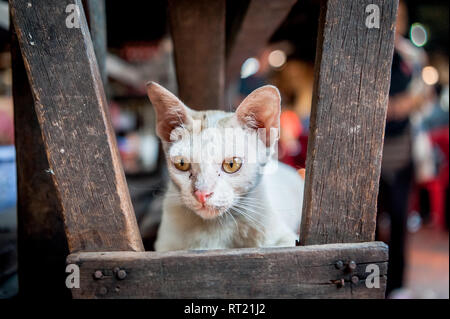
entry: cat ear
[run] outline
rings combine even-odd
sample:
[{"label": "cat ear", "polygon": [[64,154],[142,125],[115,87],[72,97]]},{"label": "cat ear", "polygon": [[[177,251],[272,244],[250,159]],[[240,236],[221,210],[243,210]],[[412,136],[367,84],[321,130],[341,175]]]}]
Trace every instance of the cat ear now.
[{"label": "cat ear", "polygon": [[156,129],[157,135],[163,140],[168,142],[170,139],[171,132],[176,128],[190,123],[190,117],[188,114],[188,108],[173,94],[165,88],[154,82],[149,82],[147,85],[147,93],[150,100],[156,111],[157,122]]},{"label": "cat ear", "polygon": [[266,85],[255,90],[249,95],[243,101],[236,110],[236,115],[239,123],[246,127],[254,129],[265,129],[265,135],[261,137],[267,146],[270,146],[270,136],[271,128],[278,130],[280,123],[281,101],[280,93],[276,87],[270,85]]}]

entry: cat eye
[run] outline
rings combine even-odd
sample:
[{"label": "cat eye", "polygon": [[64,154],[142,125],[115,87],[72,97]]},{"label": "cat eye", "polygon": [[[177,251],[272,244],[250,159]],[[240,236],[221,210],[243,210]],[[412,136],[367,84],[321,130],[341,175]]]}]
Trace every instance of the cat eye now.
[{"label": "cat eye", "polygon": [[233,157],[232,159],[225,159],[222,164],[222,167],[225,172],[230,174],[233,173],[237,172],[241,167],[242,166],[242,162],[241,158],[237,157]]},{"label": "cat eye", "polygon": [[184,157],[180,156],[176,156],[173,161],[174,165],[178,170],[185,171],[189,170],[191,165],[190,164],[188,160]]}]

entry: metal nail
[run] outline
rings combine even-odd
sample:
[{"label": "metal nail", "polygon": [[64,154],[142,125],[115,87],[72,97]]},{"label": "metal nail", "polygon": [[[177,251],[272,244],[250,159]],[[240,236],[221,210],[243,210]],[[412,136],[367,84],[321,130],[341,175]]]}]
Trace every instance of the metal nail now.
[{"label": "metal nail", "polygon": [[122,269],[118,271],[116,275],[119,280],[122,280],[126,278],[127,274],[125,270]]},{"label": "metal nail", "polygon": [[335,267],[338,269],[342,269],[344,266],[344,265],[343,261],[340,260],[335,263]]},{"label": "metal nail", "polygon": [[94,273],[94,278],[97,279],[101,279],[103,276],[103,274],[101,270],[96,270]]},{"label": "metal nail", "polygon": [[359,277],[357,276],[352,276],[351,279],[352,283],[355,284],[359,283]]},{"label": "metal nail", "polygon": [[348,265],[348,269],[351,271],[355,270],[357,266],[356,262],[354,261],[350,261]]}]

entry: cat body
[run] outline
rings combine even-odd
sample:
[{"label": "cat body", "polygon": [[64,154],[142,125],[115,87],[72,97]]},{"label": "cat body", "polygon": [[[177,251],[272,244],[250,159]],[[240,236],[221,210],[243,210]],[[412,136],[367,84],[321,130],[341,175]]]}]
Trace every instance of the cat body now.
[{"label": "cat body", "polygon": [[277,89],[269,85],[256,90],[245,99],[235,112],[211,111],[195,111],[190,109],[171,93],[155,83],[149,83],[148,94],[157,114],[157,134],[161,138],[165,155],[167,160],[170,179],[163,206],[163,214],[155,247],[156,251],[163,251],[193,249],[213,249],[257,247],[294,246],[299,233],[304,182],[295,170],[273,159],[276,146],[277,133],[279,128],[280,97]]},{"label": "cat body", "polygon": [[250,209],[254,211],[256,206],[257,213],[246,211],[252,217],[246,217],[233,212],[233,216],[225,214],[221,219],[206,220],[197,215],[178,201],[174,200],[174,196],[178,196],[176,187],[170,182],[164,201],[162,221],[158,233],[158,238],[155,246],[156,250],[161,251],[191,249],[217,249],[255,247],[295,246],[295,241],[298,237],[302,207],[303,181],[294,170],[280,162],[276,173],[265,175],[252,192],[251,199],[255,204]]}]

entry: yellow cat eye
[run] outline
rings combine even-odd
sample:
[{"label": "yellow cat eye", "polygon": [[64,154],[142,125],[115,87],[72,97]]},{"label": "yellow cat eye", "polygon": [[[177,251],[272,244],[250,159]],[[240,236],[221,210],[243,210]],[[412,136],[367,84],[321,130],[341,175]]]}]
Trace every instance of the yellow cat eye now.
[{"label": "yellow cat eye", "polygon": [[184,157],[180,156],[178,156],[173,159],[173,161],[174,165],[177,169],[182,171],[186,171],[190,169],[190,164],[188,160]]},{"label": "yellow cat eye", "polygon": [[241,167],[242,165],[242,159],[238,157],[234,157],[231,159],[225,159],[222,164],[222,167],[225,172],[230,174],[233,173],[237,172]]}]

